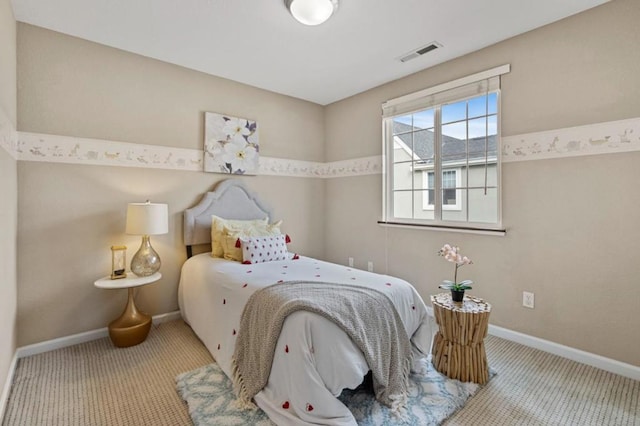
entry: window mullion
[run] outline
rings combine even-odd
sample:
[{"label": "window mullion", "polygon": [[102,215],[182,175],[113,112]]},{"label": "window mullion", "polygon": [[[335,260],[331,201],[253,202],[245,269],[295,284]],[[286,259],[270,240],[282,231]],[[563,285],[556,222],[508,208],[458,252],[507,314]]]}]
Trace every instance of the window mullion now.
[{"label": "window mullion", "polygon": [[385,137],[383,149],[383,153],[385,156],[383,163],[383,205],[383,216],[387,221],[390,218],[394,217],[394,205],[393,182],[395,178],[393,167],[394,160],[393,151],[393,128],[392,121],[388,120],[383,120],[383,130]]},{"label": "window mullion", "polygon": [[434,221],[439,222],[443,221],[442,214],[442,201],[443,197],[442,178],[442,137],[441,108],[439,105],[434,112]]},{"label": "window mullion", "polygon": [[486,117],[485,115],[485,148],[484,155],[485,153],[484,176],[484,195],[487,196],[488,174],[488,149],[489,127],[489,97],[487,91],[486,95],[485,102]]},{"label": "window mullion", "polygon": [[[416,201],[415,174],[415,170],[416,160],[413,154],[411,160],[411,168],[412,172],[411,177],[411,216],[414,220],[416,217]],[[415,127],[414,118],[412,115],[411,124],[412,131],[411,134],[411,149],[412,153],[415,153]]]},{"label": "window mullion", "polygon": [[466,144],[465,159],[466,163],[465,168],[465,187],[463,200],[461,200],[462,209],[466,212],[465,219],[469,223],[469,215],[470,211],[469,204],[469,180],[470,176],[469,159],[469,105],[467,101],[466,106],[466,120],[465,124],[466,132]]}]

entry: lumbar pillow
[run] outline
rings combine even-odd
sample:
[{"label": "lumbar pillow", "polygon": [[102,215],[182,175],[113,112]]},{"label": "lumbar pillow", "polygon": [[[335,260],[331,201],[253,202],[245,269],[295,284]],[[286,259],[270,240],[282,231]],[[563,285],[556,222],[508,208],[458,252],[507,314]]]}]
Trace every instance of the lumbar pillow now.
[{"label": "lumbar pillow", "polygon": [[222,245],[224,230],[225,227],[234,232],[238,232],[247,229],[252,229],[258,227],[266,227],[268,224],[268,218],[252,220],[236,220],[224,219],[215,215],[212,215],[211,237],[212,251],[212,257],[224,257],[224,251]]},{"label": "lumbar pillow", "polygon": [[243,259],[243,264],[250,264],[284,260],[288,260],[290,257],[286,247],[287,239],[285,235],[280,234],[274,236],[239,238]]},{"label": "lumbar pillow", "polygon": [[238,238],[256,237],[273,236],[282,234],[280,228],[282,221],[279,221],[273,224],[262,225],[258,226],[246,227],[240,230],[235,229],[231,227],[224,227],[222,240],[223,256],[226,259],[241,262],[243,261],[243,256],[241,248],[237,243]]}]

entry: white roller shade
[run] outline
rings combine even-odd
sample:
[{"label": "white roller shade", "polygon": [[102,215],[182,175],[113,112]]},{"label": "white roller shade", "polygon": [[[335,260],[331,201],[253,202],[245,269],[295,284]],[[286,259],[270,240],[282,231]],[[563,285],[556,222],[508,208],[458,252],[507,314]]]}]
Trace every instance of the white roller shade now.
[{"label": "white roller shade", "polygon": [[472,97],[496,90],[500,89],[500,75],[510,72],[510,65],[508,64],[478,73],[400,97],[387,101],[382,104],[383,117],[386,118],[430,108],[431,106],[444,104],[466,98]]}]

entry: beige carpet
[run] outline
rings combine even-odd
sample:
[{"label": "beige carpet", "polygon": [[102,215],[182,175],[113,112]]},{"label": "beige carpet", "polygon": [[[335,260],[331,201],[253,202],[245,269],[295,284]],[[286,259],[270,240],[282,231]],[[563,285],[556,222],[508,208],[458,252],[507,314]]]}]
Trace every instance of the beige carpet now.
[{"label": "beige carpet", "polygon": [[462,425],[504,425],[613,426],[640,426],[640,382],[610,373],[496,337],[489,336],[485,341],[489,365],[499,373],[487,385],[468,401],[465,407],[445,422],[445,426]]},{"label": "beige carpet", "polygon": [[[107,338],[22,359],[18,363],[3,425],[147,425],[190,425],[186,406],[175,391],[174,376],[212,362],[211,356],[183,321],[172,321],[153,328],[147,340],[138,346],[122,349],[113,347]],[[486,340],[489,363],[498,373],[468,404],[447,421],[445,425],[605,425],[640,426],[640,383],[494,337],[490,336]]]},{"label": "beige carpet", "polygon": [[52,425],[60,426],[119,425],[187,425],[191,423],[186,406],[175,390],[175,375],[212,362],[212,357],[187,325],[180,320],[153,326],[146,341],[130,348],[115,348],[107,338],[20,359],[16,370],[3,425],[19,426]]}]

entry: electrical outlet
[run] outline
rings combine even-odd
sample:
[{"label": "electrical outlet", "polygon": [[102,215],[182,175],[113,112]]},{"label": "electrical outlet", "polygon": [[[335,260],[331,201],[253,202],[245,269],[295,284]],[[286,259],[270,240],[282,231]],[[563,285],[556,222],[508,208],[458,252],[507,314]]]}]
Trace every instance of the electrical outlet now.
[{"label": "electrical outlet", "polygon": [[369,272],[373,272],[373,263],[372,261],[368,261],[367,268]]},{"label": "electrical outlet", "polygon": [[522,305],[525,307],[533,309],[534,307],[534,293],[528,292],[523,292],[523,296]]},{"label": "electrical outlet", "polygon": [[353,267],[354,265],[354,259],[353,257],[349,257],[348,259],[348,263],[349,267]]}]

